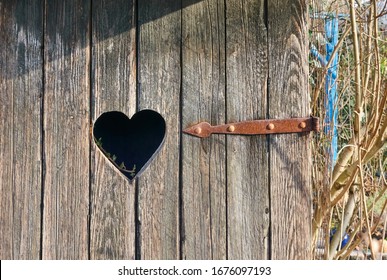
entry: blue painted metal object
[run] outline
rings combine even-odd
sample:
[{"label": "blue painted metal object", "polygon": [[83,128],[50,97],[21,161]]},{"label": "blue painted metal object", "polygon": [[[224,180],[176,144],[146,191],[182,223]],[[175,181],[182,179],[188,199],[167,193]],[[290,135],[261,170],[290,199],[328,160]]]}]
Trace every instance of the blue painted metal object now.
[{"label": "blue painted metal object", "polygon": [[344,14],[320,13],[316,13],[311,16],[317,18],[324,19],[325,25],[325,37],[326,53],[325,57],[318,52],[317,48],[313,44],[311,47],[310,52],[321,64],[324,68],[325,67],[333,54],[334,56],[330,65],[327,70],[325,87],[326,97],[326,101],[325,105],[326,111],[325,125],[324,132],[331,140],[329,148],[330,163],[329,164],[332,169],[337,159],[338,135],[337,129],[338,119],[338,106],[337,102],[338,98],[337,91],[338,61],[338,51],[334,55],[333,52],[338,42],[339,32],[338,23],[339,25],[339,19],[345,19],[349,16]]},{"label": "blue painted metal object", "polygon": [[[320,62],[321,66],[325,67],[327,64],[326,58],[322,55],[319,52],[316,47],[312,44],[310,51],[313,56]],[[329,72],[329,69],[328,70]]]},{"label": "blue painted metal object", "polygon": [[[336,248],[339,249],[344,248],[348,243],[350,238],[349,234],[345,233],[344,234],[342,238],[342,242],[340,248]],[[330,242],[332,241],[333,237],[337,231],[337,230],[338,229],[334,228],[330,230]]]},{"label": "blue painted metal object", "polygon": [[326,44],[326,61],[330,60],[332,55],[334,55],[333,59],[327,73],[326,78],[325,90],[327,95],[326,102],[326,111],[325,128],[325,132],[331,139],[330,151],[329,152],[331,158],[330,163],[332,169],[337,159],[337,153],[338,135],[337,131],[338,115],[338,106],[337,102],[338,98],[337,91],[338,60],[338,52],[332,54],[338,42],[338,17],[331,17],[325,19],[325,31],[327,43]]}]

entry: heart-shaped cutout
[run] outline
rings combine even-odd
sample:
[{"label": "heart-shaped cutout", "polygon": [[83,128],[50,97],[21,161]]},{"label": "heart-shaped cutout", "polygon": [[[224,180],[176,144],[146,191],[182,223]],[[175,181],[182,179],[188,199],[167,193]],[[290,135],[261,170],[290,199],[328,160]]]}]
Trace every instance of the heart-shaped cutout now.
[{"label": "heart-shaped cutout", "polygon": [[94,140],[96,144],[102,152],[112,163],[115,167],[131,181],[142,172],[149,164],[160,149],[165,139],[166,125],[164,118],[158,113],[152,110],[142,110],[133,115],[131,119],[121,112],[115,111],[106,112],[100,115],[94,124],[93,131]]}]

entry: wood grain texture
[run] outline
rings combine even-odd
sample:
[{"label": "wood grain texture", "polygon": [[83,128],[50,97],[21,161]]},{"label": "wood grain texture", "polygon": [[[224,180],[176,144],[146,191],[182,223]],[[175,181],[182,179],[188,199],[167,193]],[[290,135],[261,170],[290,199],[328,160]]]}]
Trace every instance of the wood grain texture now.
[{"label": "wood grain texture", "polygon": [[165,119],[167,128],[164,145],[156,157],[138,180],[139,196],[139,229],[140,233],[139,246],[140,254],[142,259],[179,259],[179,253],[179,168],[180,154],[179,150],[180,138],[180,105],[181,71],[180,49],[181,39],[181,20],[180,1],[170,0],[164,1],[150,0],[138,2],[139,40],[139,92],[138,109],[152,109],[160,113]]},{"label": "wood grain texture", "polygon": [[[311,156],[309,136],[301,134],[260,136],[216,135],[203,139],[181,134],[181,129],[200,121],[209,121],[214,125],[255,119],[309,117],[306,1],[276,0],[153,0],[139,1],[131,0],[17,1],[5,0],[0,3],[0,172],[0,259],[173,259],[309,259],[311,239]],[[119,110],[130,116],[141,109],[154,109],[166,119],[167,135],[161,151],[133,184],[129,183],[96,148],[90,134],[92,124],[103,111]]]},{"label": "wood grain texture", "polygon": [[[136,42],[135,1],[119,0],[99,0],[92,3],[92,76],[93,124],[99,115],[107,111],[122,111],[130,117],[136,112]],[[91,200],[91,230],[90,249],[91,259],[135,259],[135,184],[129,184],[127,179],[110,164],[109,160],[97,149],[93,140],[92,143]]]},{"label": "wood grain texture", "polygon": [[[227,196],[228,218],[228,259],[268,259],[269,204],[268,153],[266,136],[227,136]],[[263,0],[231,0],[226,2],[226,32],[227,113],[227,123],[257,119],[262,119],[266,118],[268,65],[267,56],[267,30],[265,24],[265,8]]]},{"label": "wood grain texture", "polygon": [[[311,165],[311,155],[309,138],[308,134],[294,134],[292,135],[276,135],[270,136],[270,161],[271,183],[271,221],[272,237],[271,253],[273,259],[311,259],[310,247],[311,241]],[[269,48],[270,52],[269,59],[269,74],[271,82],[269,92],[269,118],[307,117],[310,113],[309,108],[308,81],[308,54],[307,25],[306,21],[307,11],[306,1],[277,1],[268,1],[268,12]]]},{"label": "wood grain texture", "polygon": [[90,78],[89,29],[90,2],[81,0],[73,1],[46,1],[45,44],[45,78],[44,131],[45,141],[44,150],[46,162],[46,170],[44,184],[43,259],[88,259],[88,225],[89,203],[89,130],[90,113],[89,108],[90,87],[89,82]]},{"label": "wood grain texture", "polygon": [[3,1],[0,5],[0,39],[1,43],[0,54],[0,226],[0,259],[39,259],[40,250],[41,214],[40,210],[41,198],[41,169],[42,165],[41,148],[41,113],[42,73],[43,65],[41,52],[43,24],[42,1],[37,0],[33,1]]},{"label": "wood grain texture", "polygon": [[[182,259],[225,259],[227,255],[226,248],[226,179],[225,135],[215,135],[206,139],[201,139],[184,134],[182,140],[182,204],[183,222]],[[203,120],[209,121],[214,124],[225,123],[225,18],[223,1],[211,0],[206,0],[190,6],[183,0],[182,23],[182,67],[183,91],[182,100],[183,128]]]}]

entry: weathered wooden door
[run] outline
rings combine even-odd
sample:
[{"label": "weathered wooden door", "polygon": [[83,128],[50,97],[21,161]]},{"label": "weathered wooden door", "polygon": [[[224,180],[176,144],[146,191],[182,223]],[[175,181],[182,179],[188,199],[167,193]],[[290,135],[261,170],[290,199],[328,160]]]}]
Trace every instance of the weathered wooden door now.
[{"label": "weathered wooden door", "polygon": [[[311,221],[310,142],[307,134],[244,136],[214,135],[203,140],[182,133],[182,129],[196,122],[205,121],[215,124],[255,119],[305,117],[309,114],[307,50],[307,8],[305,0],[122,0],[26,1],[0,0],[0,259],[310,259]],[[118,110],[130,116],[141,109],[154,109],[166,119],[167,134],[163,148],[142,175],[131,184],[111,166],[91,139],[90,128],[97,117],[105,111]]]}]

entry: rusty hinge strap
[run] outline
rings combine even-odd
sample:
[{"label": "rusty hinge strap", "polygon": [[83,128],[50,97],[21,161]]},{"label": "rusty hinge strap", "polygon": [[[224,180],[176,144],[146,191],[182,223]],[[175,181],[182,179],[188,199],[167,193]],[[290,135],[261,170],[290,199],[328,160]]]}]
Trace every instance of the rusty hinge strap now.
[{"label": "rusty hinge strap", "polygon": [[306,118],[275,119],[256,120],[239,122],[221,125],[212,126],[206,122],[202,122],[187,128],[182,132],[195,136],[203,138],[204,137],[209,137],[212,133],[219,134],[253,135],[266,134],[291,133],[297,133],[315,131],[319,130],[318,118],[314,117],[310,117]]}]

